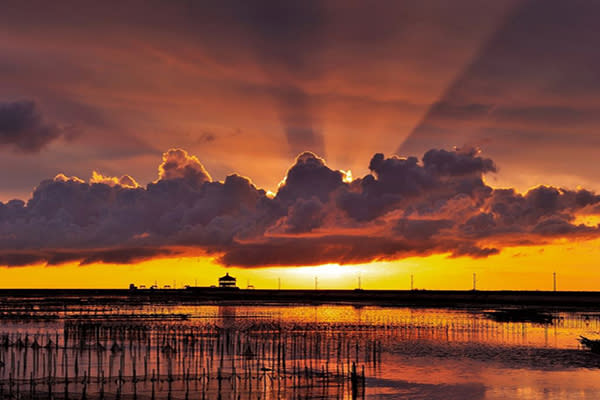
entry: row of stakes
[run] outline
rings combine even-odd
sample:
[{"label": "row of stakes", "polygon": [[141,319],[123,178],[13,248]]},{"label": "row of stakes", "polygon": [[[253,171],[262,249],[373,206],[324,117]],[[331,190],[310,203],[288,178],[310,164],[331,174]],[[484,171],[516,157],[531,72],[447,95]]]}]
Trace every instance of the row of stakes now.
[{"label": "row of stakes", "polygon": [[[67,338],[74,332],[68,332],[60,338],[57,333],[53,340],[47,335],[45,343],[41,343],[37,336],[30,340],[29,335],[1,335],[0,346],[4,353],[11,349],[11,371],[20,371],[22,367],[14,362],[19,353],[23,356],[28,353],[30,358],[47,358],[55,367],[49,366],[47,375],[39,378],[39,372],[30,371],[29,379],[18,378],[10,371],[8,378],[0,381],[0,399],[5,394],[12,398],[28,382],[32,394],[38,385],[46,384],[49,393],[55,392],[53,386],[62,385],[68,395],[68,385],[73,384],[81,385],[82,399],[88,396],[88,385],[95,383],[96,394],[104,398],[104,384],[116,384],[118,393],[122,393],[123,386],[128,383],[136,396],[138,382],[152,382],[152,392],[156,383],[167,382],[169,386],[167,398],[171,392],[171,382],[185,382],[186,399],[189,392],[189,382],[200,382],[199,393],[208,393],[211,389],[211,382],[217,382],[216,393],[221,393],[223,382],[228,382],[231,390],[237,391],[242,382],[246,390],[251,390],[253,380],[263,382],[265,392],[269,383],[276,382],[279,391],[283,381],[284,391],[290,380],[293,389],[336,386],[343,388],[343,382],[348,381],[350,386],[349,391],[356,398],[364,390],[365,374],[363,365],[361,371],[357,373],[356,360],[351,361],[350,341],[346,341],[345,346],[337,346],[337,359],[330,360],[331,349],[324,350],[324,342],[332,346],[333,340],[318,343],[319,339],[310,335],[297,335],[287,336],[270,332],[259,342],[256,335],[250,336],[234,330],[224,331],[222,336],[207,335],[206,331],[182,333],[177,331],[174,335],[145,332],[143,340],[129,340],[128,344],[115,342],[110,346],[101,343],[100,336],[107,340],[111,335],[110,331],[100,332],[96,330],[91,336],[78,338],[70,347]],[[111,372],[107,380],[102,365],[98,364],[94,374],[91,368],[91,354],[96,354],[95,359],[99,364],[103,358],[102,353],[108,353],[109,359],[120,358],[120,367],[115,377]],[[136,361],[144,353],[144,375],[138,375]],[[160,375],[161,355],[164,363],[167,359],[167,375]],[[373,364],[377,361],[379,348],[371,344]],[[68,352],[75,352],[74,368],[69,368]],[[57,362],[59,350],[62,355],[62,374],[58,374]],[[80,373],[79,368],[87,359],[83,356],[87,350],[88,370]],[[179,359],[178,374],[173,373],[173,360]],[[96,340],[95,344],[83,347],[81,343],[89,343],[90,339]],[[320,371],[315,359],[323,356]],[[148,365],[156,360],[156,367],[149,370]],[[129,367],[129,376],[124,375],[126,362]],[[2,369],[6,366],[6,354],[3,354]],[[285,357],[289,350],[291,357],[289,362]],[[227,362],[231,371],[224,373]],[[336,364],[336,370],[331,370],[331,364]],[[69,376],[70,369],[74,369],[73,376]],[[358,341],[355,346],[358,359]],[[126,352],[131,358],[125,360]],[[46,357],[47,352],[54,354]]]}]

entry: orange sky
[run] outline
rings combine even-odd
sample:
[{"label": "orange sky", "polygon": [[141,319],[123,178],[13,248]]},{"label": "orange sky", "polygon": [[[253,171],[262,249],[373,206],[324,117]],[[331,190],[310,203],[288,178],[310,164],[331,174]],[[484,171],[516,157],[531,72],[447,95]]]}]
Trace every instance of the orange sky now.
[{"label": "orange sky", "polygon": [[[313,287],[316,274],[323,287],[354,287],[359,270],[366,288],[406,288],[412,273],[419,288],[471,288],[472,272],[478,273],[480,289],[547,288],[553,270],[560,274],[560,289],[594,289],[599,282],[594,272],[600,205],[597,159],[600,102],[598,4],[582,1],[575,6],[538,0],[427,2],[404,0],[369,7],[359,1],[274,2],[181,5],[175,3],[130,1],[116,5],[36,2],[4,8],[0,23],[0,265],[0,287],[125,287],[131,282],[179,282],[209,284],[227,268],[244,284],[249,279],[256,287],[275,287],[279,276],[284,286]],[[303,167],[296,157],[306,151],[314,153],[305,161],[315,169]],[[322,263],[351,265],[301,268]],[[338,171],[351,171],[352,181]],[[22,266],[47,262],[53,266]]]},{"label": "orange sky", "polygon": [[224,268],[208,258],[182,258],[155,260],[132,265],[99,264],[86,266],[71,264],[55,267],[36,266],[0,269],[1,288],[126,288],[131,283],[150,286],[156,281],[159,286],[168,285],[180,287],[187,285],[211,286],[217,284],[217,278],[227,272],[236,277],[239,286],[245,288],[249,283],[257,288],[276,289],[281,282],[281,289],[303,288],[314,289],[314,278],[318,277],[318,287],[324,289],[352,289],[358,287],[358,276],[364,289],[410,289],[410,278],[413,274],[414,287],[420,289],[446,289],[467,290],[472,289],[472,274],[476,273],[478,290],[553,290],[553,272],[557,273],[557,290],[600,290],[600,271],[596,267],[600,240],[586,242],[560,243],[548,246],[521,247],[508,249],[500,255],[483,260],[475,260],[468,258],[449,258],[445,255],[409,258],[402,261],[342,266],[335,264],[312,267],[283,267],[247,269],[239,268]]},{"label": "orange sky", "polygon": [[[261,7],[231,9],[198,5],[189,10],[166,4],[146,9],[135,2],[110,7],[99,4],[84,8],[66,2],[58,8],[39,1],[34,8],[10,7],[0,17],[0,48],[4,61],[0,65],[1,103],[25,99],[35,101],[44,121],[63,129],[63,134],[48,142],[35,154],[14,153],[9,145],[0,160],[0,199],[27,198],[36,184],[59,173],[87,178],[94,169],[113,176],[130,174],[143,184],[153,179],[156,156],[170,147],[181,147],[198,156],[218,180],[233,171],[249,177],[260,187],[274,190],[293,157],[305,150],[314,151],[336,169],[352,170],[357,177],[368,172],[365,161],[376,152],[420,155],[430,148],[478,145],[499,164],[498,185],[525,189],[540,184],[597,188],[596,171],[590,164],[597,141],[598,81],[592,72],[598,64],[595,50],[599,36],[588,16],[594,14],[594,4],[574,7],[514,0],[502,0],[487,4],[472,0],[463,0],[454,6],[414,1],[388,2],[385,7],[366,8],[359,2],[309,2],[301,6],[268,4]],[[312,131],[315,138],[291,139],[289,129]]]}]

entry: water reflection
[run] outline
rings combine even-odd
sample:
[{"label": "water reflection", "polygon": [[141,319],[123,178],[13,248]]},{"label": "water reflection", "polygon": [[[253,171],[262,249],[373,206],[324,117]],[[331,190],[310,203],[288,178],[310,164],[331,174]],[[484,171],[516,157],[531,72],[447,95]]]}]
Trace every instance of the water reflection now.
[{"label": "water reflection", "polygon": [[14,305],[1,311],[0,348],[0,398],[145,399],[322,399],[387,398],[434,399],[596,399],[600,390],[598,375],[600,357],[580,348],[577,339],[582,334],[592,337],[600,330],[600,317],[589,313],[554,313],[551,323],[500,321],[489,317],[491,310],[459,310],[334,306],[132,306],[118,311],[94,307],[60,308],[40,307],[23,310]]}]

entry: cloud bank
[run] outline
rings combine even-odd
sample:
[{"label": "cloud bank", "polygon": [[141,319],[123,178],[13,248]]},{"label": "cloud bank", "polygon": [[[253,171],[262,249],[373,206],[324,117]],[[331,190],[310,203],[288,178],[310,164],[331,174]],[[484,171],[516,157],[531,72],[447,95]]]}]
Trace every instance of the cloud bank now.
[{"label": "cloud bank", "polygon": [[182,149],[169,149],[163,156],[156,180],[142,187],[131,176],[109,177],[95,171],[89,182],[62,174],[39,183],[29,201],[15,200],[0,204],[0,265],[15,266],[44,263],[52,266],[75,261],[81,264],[103,263],[133,263],[152,258],[191,255],[213,256],[220,264],[244,267],[312,265],[327,263],[363,263],[378,260],[397,260],[405,257],[447,254],[452,257],[489,257],[510,246],[546,244],[558,238],[589,239],[600,237],[600,227],[576,223],[579,216],[600,214],[600,196],[585,189],[572,190],[542,185],[522,194],[510,188],[493,188],[484,182],[484,175],[498,170],[496,164],[473,149],[429,149],[421,159],[374,154],[369,163],[370,174],[348,182],[344,172],[330,168],[323,159],[310,152],[300,153],[274,196],[268,196],[265,190],[257,188],[248,178],[232,173],[222,182],[214,181],[199,160]]}]

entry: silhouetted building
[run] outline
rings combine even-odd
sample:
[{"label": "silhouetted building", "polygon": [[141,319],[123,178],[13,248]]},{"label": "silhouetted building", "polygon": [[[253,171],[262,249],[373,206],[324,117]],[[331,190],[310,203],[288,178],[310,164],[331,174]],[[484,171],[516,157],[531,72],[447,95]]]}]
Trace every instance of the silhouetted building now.
[{"label": "silhouetted building", "polygon": [[219,278],[219,287],[222,288],[233,288],[237,287],[236,284],[236,278],[232,277],[227,272],[226,275]]}]

